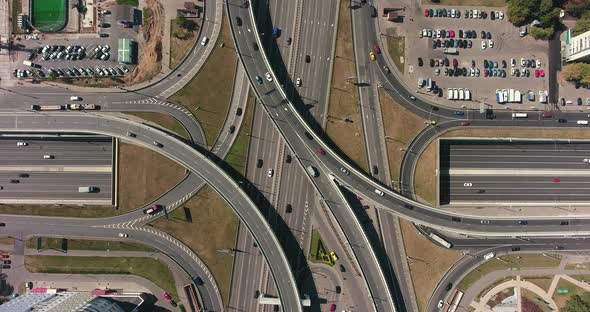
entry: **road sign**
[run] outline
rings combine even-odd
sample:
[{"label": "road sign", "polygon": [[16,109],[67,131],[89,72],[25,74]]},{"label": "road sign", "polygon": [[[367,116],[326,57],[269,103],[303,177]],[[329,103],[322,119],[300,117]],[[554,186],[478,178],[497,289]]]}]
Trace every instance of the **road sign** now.
[{"label": "road sign", "polygon": [[569,289],[561,288],[560,287],[557,291],[558,294],[565,294],[569,293]]}]

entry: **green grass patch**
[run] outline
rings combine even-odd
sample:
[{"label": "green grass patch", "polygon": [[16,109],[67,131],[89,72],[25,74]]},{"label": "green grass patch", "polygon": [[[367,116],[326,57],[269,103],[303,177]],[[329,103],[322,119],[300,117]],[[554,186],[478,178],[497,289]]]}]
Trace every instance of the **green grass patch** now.
[{"label": "green grass patch", "polygon": [[172,19],[170,22],[170,53],[169,68],[176,68],[185,57],[190,50],[193,46],[197,38],[197,30],[200,25],[200,20],[193,22],[198,26],[194,29],[191,29],[182,27],[178,25],[176,19]]},{"label": "green grass patch", "polygon": [[[199,192],[180,208],[169,214],[169,219],[161,218],[150,225],[167,233],[183,242],[200,257],[214,276],[223,301],[227,306],[229,302],[229,295],[233,262],[233,255],[229,253],[222,253],[217,250],[234,248],[238,226],[238,220],[233,211],[221,197],[210,186],[204,186]],[[187,218],[187,210],[192,218]]]},{"label": "green grass patch", "polygon": [[404,64],[402,61],[403,58],[405,61],[405,37],[389,36],[388,35],[387,40],[388,51],[398,70],[403,74],[404,72]]},{"label": "green grass patch", "polygon": [[248,150],[250,142],[250,135],[253,121],[255,100],[254,96],[250,93],[242,125],[236,138],[228,153],[225,158],[225,161],[233,168],[244,176],[246,172],[246,167],[248,155]]},{"label": "green grass patch", "polygon": [[506,0],[433,0],[422,0],[422,4],[427,5],[449,5],[472,6],[481,6],[498,7],[502,7],[507,5]]},{"label": "green grass patch", "polygon": [[198,74],[182,89],[171,97],[170,100],[183,106],[192,112],[201,123],[203,127],[208,142],[215,142],[222,128],[230,104],[237,63],[237,58],[233,44],[229,27],[226,19],[223,19],[220,35],[217,42],[212,41],[207,44],[215,46],[212,52]]},{"label": "green grass patch", "polygon": [[126,114],[132,115],[146,120],[154,123],[166,129],[175,133],[185,139],[189,139],[189,134],[179,121],[178,122],[175,118],[168,115],[158,113],[146,112],[123,112]]},{"label": "green grass patch", "polygon": [[82,257],[60,256],[27,256],[25,258],[25,266],[28,271],[34,273],[52,273],[75,274],[130,274],[143,277],[153,282],[171,295],[174,300],[178,302],[178,297],[172,273],[165,264],[156,259],[143,257]]},{"label": "green grass patch", "polygon": [[334,266],[335,264],[329,255],[330,251],[329,250],[323,241],[319,232],[317,229],[312,229],[312,235],[311,239],[309,260],[314,263],[320,263],[325,264],[330,266]]},{"label": "green grass patch", "polygon": [[68,9],[66,0],[34,0],[30,2],[32,7],[31,22],[34,27],[42,31],[57,31],[65,28],[67,16],[66,11]]},{"label": "green grass patch", "polygon": [[561,260],[561,256],[557,255],[552,255],[544,256],[540,254],[513,254],[509,255],[494,258],[484,263],[470,272],[461,280],[457,286],[457,288],[465,291],[475,282],[487,274],[494,271],[511,269],[514,270],[519,270],[525,268],[548,268],[557,267]]},{"label": "green grass patch", "polygon": [[[68,239],[67,249],[72,250],[79,250],[102,251],[132,251],[157,252],[154,249],[140,244],[119,241],[91,240]],[[62,238],[50,238],[44,237],[42,240],[41,249],[48,250],[46,249],[62,250]],[[27,248],[37,248],[37,237],[28,239],[26,244]]]},{"label": "green grass patch", "polygon": [[116,3],[119,5],[123,5],[138,6],[138,4],[139,0],[116,0]]},{"label": "green grass patch", "polygon": [[143,11],[143,15],[142,16],[143,20],[142,21],[143,25],[145,25],[149,23],[152,17],[153,12],[152,12],[151,8],[147,7],[144,7],[142,11]]},{"label": "green grass patch", "polygon": [[542,289],[547,292],[549,290],[551,283],[553,279],[553,276],[533,276],[529,277],[525,277],[522,279],[538,286]]}]

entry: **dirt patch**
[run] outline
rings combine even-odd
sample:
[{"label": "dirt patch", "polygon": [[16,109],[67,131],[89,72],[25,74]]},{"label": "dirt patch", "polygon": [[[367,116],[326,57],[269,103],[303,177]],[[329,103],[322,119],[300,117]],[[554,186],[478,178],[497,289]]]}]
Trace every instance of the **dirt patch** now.
[{"label": "dirt patch", "polygon": [[[222,198],[208,186],[205,186],[181,208],[177,209],[170,214],[169,221],[162,218],[150,224],[154,227],[164,231],[180,240],[201,258],[213,275],[219,288],[223,301],[226,305],[229,300],[229,293],[233,260],[232,254],[218,252],[219,249],[234,248],[238,224],[238,220],[232,210]],[[185,209],[189,211],[192,218],[191,222],[187,221],[187,216]]]},{"label": "dirt patch", "polygon": [[388,155],[390,171],[392,180],[397,181],[399,178],[401,162],[406,148],[411,142],[414,137],[424,128],[424,120],[404,108],[390,97],[387,93],[379,90],[379,98],[381,106],[382,116],[384,121],[385,139]]},{"label": "dirt patch", "polygon": [[432,205],[436,205],[436,182],[437,176],[435,175],[436,167],[436,144],[430,144],[420,156],[416,166],[414,181],[415,194],[421,201],[426,202]]},{"label": "dirt patch", "polygon": [[358,81],[347,77],[356,77],[353,46],[351,11],[348,5],[349,1],[340,2],[338,25],[336,36],[336,44],[327,120],[326,132],[334,142],[349,158],[366,171],[368,170],[368,166],[366,156],[366,151],[363,133],[357,86],[354,84]]},{"label": "dirt patch", "polygon": [[535,293],[528,290],[524,288],[521,288],[521,298],[522,312],[550,312],[551,310],[548,304],[544,302],[542,298],[538,297]]},{"label": "dirt patch", "polygon": [[419,311],[423,311],[435,287],[441,278],[449,269],[461,256],[461,253],[440,247],[434,244],[418,232],[410,222],[404,220],[400,220],[402,235],[406,252],[417,301]]},{"label": "dirt patch", "polygon": [[549,290],[553,277],[551,276],[536,276],[534,277],[526,277],[526,281],[536,285],[538,286],[546,292]]},{"label": "dirt patch", "polygon": [[118,159],[119,165],[119,188],[118,209],[120,213],[140,207],[149,202],[157,198],[175,185],[185,176],[185,169],[171,160],[155,152],[139,146],[120,142]]},{"label": "dirt patch", "polygon": [[163,26],[163,6],[156,0],[145,0],[146,5],[151,11],[151,17],[143,27],[140,32],[143,36],[139,39],[140,53],[138,57],[138,64],[130,74],[124,77],[124,81],[128,84],[135,84],[152,78],[158,74],[161,69]]},{"label": "dirt patch", "polygon": [[491,307],[493,309],[496,305],[500,304],[503,300],[509,297],[514,295],[514,288],[510,287],[512,288],[505,289],[494,295],[487,303],[487,305]]}]

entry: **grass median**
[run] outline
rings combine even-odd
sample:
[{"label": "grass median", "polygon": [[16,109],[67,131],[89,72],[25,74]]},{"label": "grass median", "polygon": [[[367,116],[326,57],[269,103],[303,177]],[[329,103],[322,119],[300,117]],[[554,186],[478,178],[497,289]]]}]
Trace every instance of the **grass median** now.
[{"label": "grass median", "polygon": [[[153,252],[157,252],[154,249],[140,244],[120,241],[92,240],[68,239],[67,248],[69,250],[78,250],[101,251],[130,251]],[[45,250],[49,249],[62,250],[62,238],[48,238],[46,237],[42,239],[41,249]],[[37,248],[37,239],[36,237],[28,239],[26,243],[27,248]]]},{"label": "grass median", "polygon": [[197,30],[201,25],[201,19],[194,19],[190,20],[197,24],[194,30],[181,27],[177,24],[176,19],[170,20],[170,60],[169,64],[170,68],[174,68],[180,64],[180,63],[191,49],[195,42],[197,38],[198,31]]},{"label": "grass median", "polygon": [[189,137],[188,133],[181,123],[171,116],[164,114],[159,113],[143,112],[122,112],[126,114],[132,115],[145,120],[153,123],[162,127],[167,130],[173,132],[179,136],[183,138],[188,139]]},{"label": "grass median", "polygon": [[402,74],[404,73],[405,51],[405,37],[401,37],[397,36],[394,29],[387,29],[388,34],[387,37],[387,44],[388,52],[397,68]]},{"label": "grass median", "polygon": [[562,256],[549,254],[509,254],[511,255],[500,256],[492,259],[484,263],[471,271],[458,283],[457,288],[465,291],[474,283],[485,275],[494,271],[505,270],[518,270],[528,268],[553,268],[559,266]]},{"label": "grass median", "polygon": [[246,173],[246,168],[250,138],[254,113],[255,97],[250,92],[247,106],[244,113],[245,115],[240,129],[234,142],[224,160],[244,177]]},{"label": "grass median", "polygon": [[402,235],[408,261],[415,294],[419,311],[423,311],[435,287],[440,279],[448,270],[461,256],[459,252],[443,248],[436,245],[419,233],[411,223],[404,220],[400,220]]},{"label": "grass median", "polygon": [[165,264],[156,259],[143,257],[87,257],[65,256],[31,256],[27,255],[25,258],[25,268],[32,273],[51,273],[74,274],[129,274],[143,277],[151,281],[167,292],[178,302],[178,295],[172,273]]},{"label": "grass median", "polygon": [[224,17],[220,35],[217,42],[209,42],[209,45],[215,45],[212,52],[198,74],[183,88],[171,97],[170,100],[182,105],[191,111],[196,117],[201,124],[205,133],[207,141],[210,145],[216,140],[222,128],[230,104],[235,76],[237,63],[237,58],[229,27]]},{"label": "grass median", "polygon": [[238,221],[232,210],[222,198],[209,186],[205,186],[181,208],[177,209],[170,214],[168,220],[163,218],[151,223],[150,225],[171,235],[184,243],[203,260],[213,275],[219,288],[221,296],[226,305],[229,301],[229,297],[233,260],[233,254],[218,252],[222,249],[230,249],[235,247],[235,241],[237,233]]},{"label": "grass median", "polygon": [[336,36],[336,43],[330,94],[327,119],[326,132],[338,147],[352,160],[361,168],[368,172],[368,165],[366,157],[366,151],[363,133],[358,93],[357,81],[348,77],[356,77],[353,44],[351,11],[348,0],[340,3],[338,25]]}]

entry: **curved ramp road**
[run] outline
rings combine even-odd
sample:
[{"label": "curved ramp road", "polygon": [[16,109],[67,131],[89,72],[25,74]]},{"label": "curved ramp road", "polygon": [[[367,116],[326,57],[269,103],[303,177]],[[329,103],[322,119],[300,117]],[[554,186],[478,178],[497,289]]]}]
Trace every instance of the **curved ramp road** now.
[{"label": "curved ramp road", "polygon": [[[117,118],[90,114],[70,113],[46,113],[42,114],[16,113],[5,114],[0,117],[0,132],[29,131],[48,132],[58,128],[60,132],[87,132],[119,137],[126,137],[127,130],[137,134],[136,138],[131,139],[134,143],[159,152],[182,165],[198,175],[206,181],[228,202],[253,235],[268,263],[283,306],[288,311],[302,311],[299,293],[288,263],[279,243],[265,219],[251,200],[241,189],[233,179],[207,158],[191,147],[171,136],[149,127]],[[38,217],[22,216],[10,216],[6,223],[8,229],[13,222],[28,224],[30,220]],[[55,227],[55,222],[61,223],[88,222],[77,219],[57,218],[43,218],[51,221]],[[161,142],[162,148],[155,147],[153,141]],[[79,231],[83,233],[89,228],[80,226]],[[117,229],[106,228],[106,231],[113,231]]]}]

